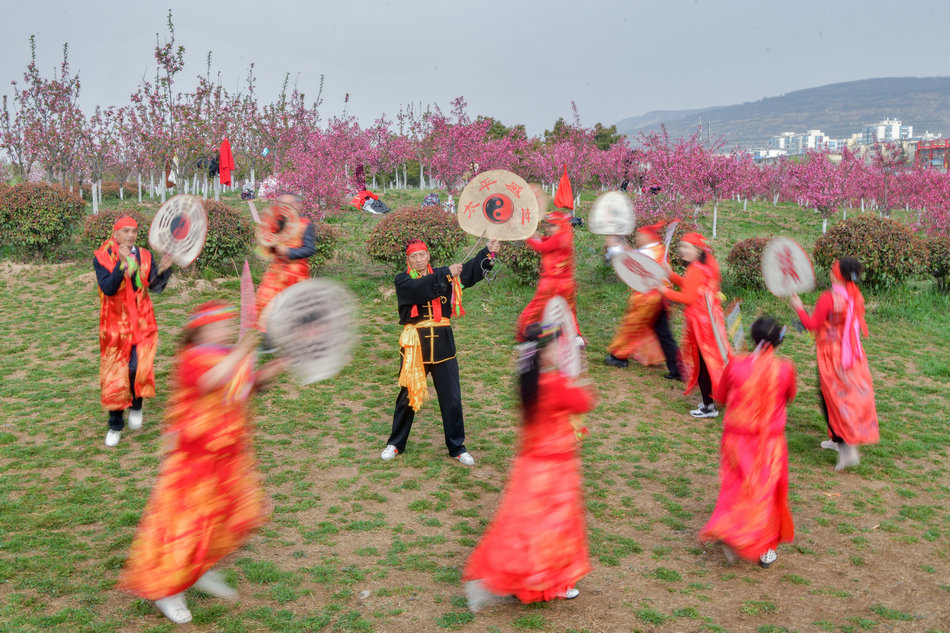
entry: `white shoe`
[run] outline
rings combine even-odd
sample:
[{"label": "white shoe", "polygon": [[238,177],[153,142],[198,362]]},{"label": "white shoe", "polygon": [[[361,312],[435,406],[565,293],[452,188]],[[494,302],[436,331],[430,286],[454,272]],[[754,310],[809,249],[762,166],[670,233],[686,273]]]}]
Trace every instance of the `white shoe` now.
[{"label": "white shoe", "polygon": [[838,451],[839,447],[837,442],[830,440],[825,440],[820,443],[820,447],[824,449],[828,449]]},{"label": "white shoe", "polygon": [[851,467],[860,464],[860,456],[857,447],[843,442],[839,449],[839,454],[835,470],[839,472]]},{"label": "white shoe", "polygon": [[760,566],[764,568],[768,568],[777,558],[777,554],[774,549],[769,549],[766,553],[760,556]]},{"label": "white shoe", "polygon": [[115,447],[119,443],[121,436],[121,431],[110,430],[107,433],[105,440],[105,445],[109,447]]},{"label": "white shoe", "polygon": [[215,571],[209,570],[198,579],[193,586],[193,588],[206,594],[227,600],[233,601],[238,599],[238,593],[226,583],[222,575]]},{"label": "white shoe", "polygon": [[381,454],[381,459],[385,461],[392,461],[399,452],[399,451],[394,445],[388,445]]},{"label": "white shoe", "polygon": [[143,423],[143,413],[141,409],[130,409],[127,423],[130,430],[141,430]]},{"label": "white shoe", "polygon": [[697,409],[689,411],[691,416],[697,418],[714,418],[718,416],[719,412],[714,403],[707,406],[702,404]]},{"label": "white shoe", "polygon": [[192,615],[187,606],[183,592],[175,595],[160,599],[155,601],[155,605],[168,619],[177,624],[183,624],[191,622]]},{"label": "white shoe", "polygon": [[466,466],[474,466],[475,462],[474,458],[468,452],[464,452],[454,457],[461,463]]},{"label": "white shoe", "polygon": [[564,599],[570,600],[575,598],[579,596],[579,590],[573,587],[566,589],[564,593],[560,594],[558,597]]}]

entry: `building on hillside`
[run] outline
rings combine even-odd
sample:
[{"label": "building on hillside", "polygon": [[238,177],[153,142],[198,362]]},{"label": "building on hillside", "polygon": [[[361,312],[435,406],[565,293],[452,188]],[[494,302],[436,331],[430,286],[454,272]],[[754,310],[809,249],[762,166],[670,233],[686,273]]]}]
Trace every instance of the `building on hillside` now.
[{"label": "building on hillside", "polygon": [[813,129],[801,134],[790,132],[786,132],[779,136],[771,137],[769,144],[769,150],[784,150],[787,155],[799,155],[811,151],[826,149],[831,149],[838,152],[844,142],[827,137],[821,130]]},{"label": "building on hillside", "polygon": [[913,137],[913,126],[903,126],[901,120],[887,118],[877,123],[864,126],[862,133],[862,144],[871,145],[877,142],[892,142],[900,140],[907,140]]}]

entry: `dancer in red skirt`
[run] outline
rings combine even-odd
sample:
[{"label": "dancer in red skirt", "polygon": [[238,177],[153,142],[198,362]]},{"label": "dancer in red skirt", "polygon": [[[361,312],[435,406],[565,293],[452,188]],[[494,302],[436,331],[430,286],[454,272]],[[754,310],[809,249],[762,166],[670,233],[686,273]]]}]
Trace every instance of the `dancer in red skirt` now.
[{"label": "dancer in red skirt", "polygon": [[[544,330],[535,323],[525,330],[527,342],[519,346],[520,391],[524,418],[520,447],[495,516],[469,560],[464,575],[469,608],[474,611],[511,594],[524,603],[576,597],[579,592],[573,586],[591,570],[588,554],[585,512],[581,489],[581,473],[577,424],[572,424],[572,416],[592,410],[595,400],[592,391],[576,384],[559,373],[556,364],[556,345],[550,345],[560,333]],[[573,337],[575,332],[562,334]]]}]

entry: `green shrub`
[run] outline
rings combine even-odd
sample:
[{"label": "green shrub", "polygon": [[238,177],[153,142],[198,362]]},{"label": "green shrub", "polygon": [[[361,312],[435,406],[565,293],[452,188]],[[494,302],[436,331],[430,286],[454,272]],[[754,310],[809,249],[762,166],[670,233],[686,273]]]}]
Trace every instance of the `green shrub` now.
[{"label": "green shrub", "polygon": [[148,235],[151,220],[138,210],[126,208],[127,209],[100,209],[99,214],[86,216],[84,223],[82,238],[83,244],[91,250],[95,250],[107,239],[111,236],[115,222],[119,218],[123,216],[132,216],[138,224],[139,230],[135,243],[137,247],[148,248]]},{"label": "green shrub", "polygon": [[340,238],[339,231],[336,227],[323,222],[314,222],[314,225],[316,253],[310,257],[308,261],[311,271],[317,270],[327,261],[332,258]]},{"label": "green shrub", "polygon": [[950,235],[934,235],[926,238],[929,255],[929,272],[936,280],[938,289],[944,292],[950,291]]},{"label": "green shrub", "polygon": [[0,236],[2,243],[16,255],[29,257],[35,256],[50,258],[56,249],[67,242],[81,222],[85,208],[83,201],[77,196],[56,185],[44,183],[21,183],[0,191]]},{"label": "green shrub", "polygon": [[846,256],[857,258],[864,266],[863,280],[866,286],[873,288],[886,288],[902,284],[908,277],[926,272],[928,261],[927,247],[922,239],[905,224],[893,219],[869,215],[859,215],[835,225],[816,241],[813,253],[814,263],[828,270],[835,259]]},{"label": "green shrub", "polygon": [[504,243],[498,255],[498,262],[502,271],[505,267],[509,268],[517,280],[524,284],[530,285],[537,283],[540,273],[540,254],[530,249],[524,241]]},{"label": "green shrub", "polygon": [[455,216],[447,213],[439,207],[404,207],[386,214],[373,229],[367,242],[368,254],[374,259],[388,263],[396,270],[406,266],[405,248],[410,239],[421,239],[427,244],[433,265],[446,265],[451,264],[466,236],[459,226]]},{"label": "green shrub", "polygon": [[769,237],[753,237],[736,242],[726,260],[731,281],[736,287],[753,288],[764,288],[764,283],[761,271],[762,254],[770,239]]},{"label": "green shrub", "polygon": [[250,256],[252,247],[255,242],[253,227],[251,222],[246,215],[222,203],[211,200],[202,201],[208,214],[207,240],[201,254],[196,261],[196,265],[199,270],[211,269],[222,273],[233,272],[240,269],[241,262]]}]

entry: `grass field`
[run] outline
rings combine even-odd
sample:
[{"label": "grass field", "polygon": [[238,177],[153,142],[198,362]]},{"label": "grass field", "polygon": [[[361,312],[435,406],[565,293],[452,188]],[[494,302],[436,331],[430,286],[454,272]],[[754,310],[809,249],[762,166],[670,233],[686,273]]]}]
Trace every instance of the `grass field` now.
[{"label": "grass field", "polygon": [[[789,409],[791,500],[797,534],[768,571],[746,563],[728,565],[718,548],[704,549],[695,536],[710,514],[716,498],[720,420],[696,421],[686,413],[698,398],[662,379],[662,367],[615,369],[602,365],[606,346],[625,307],[627,290],[601,262],[601,239],[577,229],[579,318],[589,345],[589,372],[602,400],[588,420],[583,456],[593,572],[579,583],[579,599],[531,606],[508,604],[474,614],[467,612],[460,577],[466,559],[493,513],[513,453],[519,425],[512,385],[512,324],[534,289],[517,284],[501,267],[497,280],[465,291],[466,316],[455,321],[469,448],[479,463],[468,470],[446,456],[434,399],[418,414],[407,452],[390,464],[378,460],[391,424],[398,366],[396,313],[391,271],[366,257],[365,240],[377,218],[353,212],[331,219],[343,236],[338,253],[318,274],[342,281],[360,300],[359,331],[354,361],[332,380],[301,388],[286,378],[257,400],[256,441],[260,468],[274,506],[272,521],[221,569],[243,597],[236,605],[190,593],[194,623],[179,630],[304,632],[551,631],[562,633],[630,631],[757,631],[950,631],[950,469],[948,465],[950,391],[950,300],[921,279],[901,290],[867,295],[870,358],[881,425],[881,444],[863,450],[862,465],[842,475],[833,472],[834,453],[817,448],[825,427],[817,405],[814,351],[811,335],[792,332],[780,351],[799,367],[799,396]],[[125,433],[117,449],[104,447],[105,419],[98,400],[98,303],[89,254],[74,262],[44,265],[0,264],[0,631],[157,632],[176,629],[149,604],[112,589],[159,466],[159,425],[178,333],[189,308],[212,297],[238,301],[238,277],[208,280],[177,271],[166,293],[154,297],[160,332],[156,399],[146,402],[144,430]],[[722,204],[716,248],[722,261],[734,241],[754,235],[786,233],[809,248],[820,233],[820,218],[792,206]],[[764,292],[739,292],[747,324],[760,312],[791,320],[788,307]],[[681,312],[674,310],[674,330],[681,329]],[[399,191],[386,199],[396,207]]]}]

